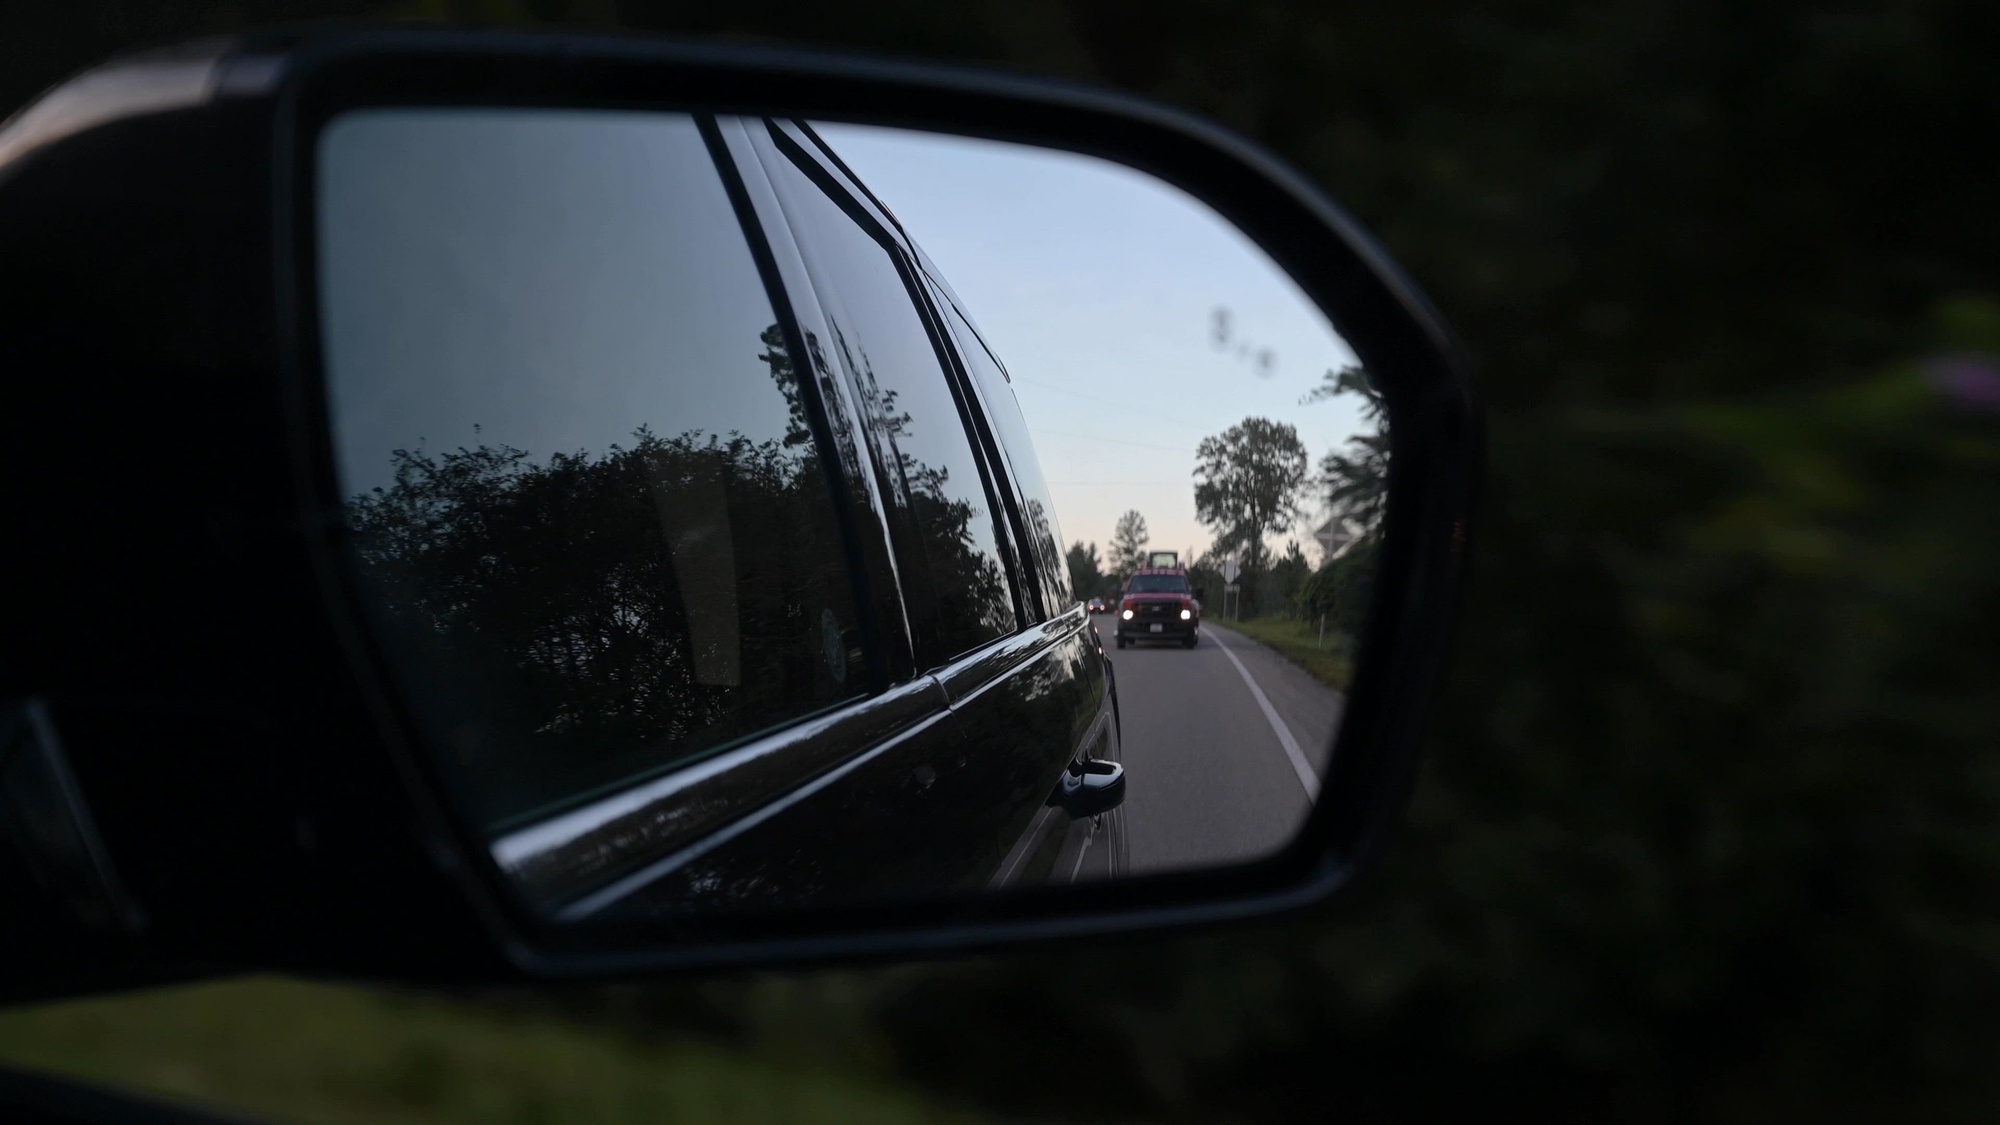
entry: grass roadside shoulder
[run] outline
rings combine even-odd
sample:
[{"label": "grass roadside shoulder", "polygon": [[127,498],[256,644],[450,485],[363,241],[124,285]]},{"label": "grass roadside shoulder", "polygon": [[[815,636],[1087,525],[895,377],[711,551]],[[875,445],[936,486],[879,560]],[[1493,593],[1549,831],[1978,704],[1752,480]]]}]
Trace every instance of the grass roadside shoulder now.
[{"label": "grass roadside shoulder", "polygon": [[1218,625],[1266,645],[1322,682],[1342,692],[1347,690],[1351,675],[1351,663],[1339,650],[1344,647],[1344,637],[1329,626],[1322,649],[1320,645],[1318,626],[1312,622],[1278,616],[1265,616],[1241,621],[1217,621]]},{"label": "grass roadside shoulder", "polygon": [[696,1043],[649,1043],[565,1021],[485,1012],[447,1001],[266,977],[0,1012],[0,1063],[275,1122],[325,1123],[376,1122],[433,1125],[462,1122],[614,1123],[973,1122],[980,1118],[930,1103],[883,1080],[788,1066],[753,1054]]}]

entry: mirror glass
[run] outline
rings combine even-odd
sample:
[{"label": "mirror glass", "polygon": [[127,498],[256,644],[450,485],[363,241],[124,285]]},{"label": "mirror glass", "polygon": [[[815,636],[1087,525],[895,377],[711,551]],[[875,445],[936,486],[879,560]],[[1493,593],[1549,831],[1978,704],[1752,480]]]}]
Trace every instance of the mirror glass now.
[{"label": "mirror glass", "polygon": [[319,335],[350,563],[383,660],[465,818],[528,901],[558,920],[625,918],[936,899],[1230,866],[1274,855],[1309,817],[1338,729],[1385,502],[1387,417],[1367,375],[1321,311],[1239,230],[1177,187],[1094,156],[857,125],[686,114],[441,107],[368,109],[339,116],[318,137],[314,172]]}]

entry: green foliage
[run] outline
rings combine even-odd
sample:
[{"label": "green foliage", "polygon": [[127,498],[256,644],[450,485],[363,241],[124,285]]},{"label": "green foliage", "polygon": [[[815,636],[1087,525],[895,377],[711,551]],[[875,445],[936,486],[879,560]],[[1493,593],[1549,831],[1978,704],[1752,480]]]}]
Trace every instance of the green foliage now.
[{"label": "green foliage", "polygon": [[1329,623],[1323,637],[1317,620],[1293,616],[1268,615],[1230,622],[1227,627],[1271,648],[1331,687],[1342,690],[1347,689],[1352,669],[1342,634]]},{"label": "green foliage", "polygon": [[1320,460],[1319,475],[1331,516],[1348,524],[1362,536],[1378,532],[1387,501],[1389,444],[1385,401],[1359,366],[1350,365],[1336,372],[1328,370],[1321,384],[1302,398],[1302,404],[1323,401],[1347,394],[1362,398],[1362,417],[1372,428],[1349,439],[1346,451],[1331,450]]},{"label": "green foliage", "polygon": [[1146,548],[1149,541],[1149,533],[1143,515],[1136,510],[1128,510],[1120,516],[1114,527],[1114,535],[1110,547],[1110,572],[1120,585],[1144,565]]},{"label": "green foliage", "polygon": [[1188,560],[1187,569],[1191,588],[1201,592],[1196,596],[1202,599],[1204,615],[1219,618],[1223,607],[1225,582],[1219,569],[1219,560],[1211,554],[1198,555],[1191,551],[1183,554],[1183,558]]},{"label": "green foliage", "polygon": [[1336,558],[1323,563],[1302,586],[1299,597],[1303,611],[1314,618],[1324,614],[1331,625],[1347,636],[1357,636],[1363,627],[1372,592],[1374,568],[1378,545],[1376,539],[1362,539]]},{"label": "green foliage", "polygon": [[1296,615],[1302,611],[1301,598],[1304,587],[1314,573],[1297,540],[1288,541],[1286,552],[1272,563],[1265,574],[1260,577],[1258,603],[1263,612]]},{"label": "green foliage", "polygon": [[[1996,610],[1994,503],[2000,503],[2000,439],[1932,394],[1912,366],[1871,378],[1755,400],[1498,420],[1494,456],[1516,501],[1488,517],[1486,556],[1461,644],[1480,677],[1457,681],[1439,733],[1460,752],[1436,755],[1399,862],[1410,909],[1436,947],[1419,961],[1465,1003],[1461,1033],[1498,1051],[1546,1050],[1693,1098],[1724,1099],[1742,1090],[1823,1113],[1850,1096],[1991,1098],[1997,1092],[1959,1060],[1994,1048],[1984,1013],[2000,991],[2000,951],[1977,903],[2000,876],[2000,785],[1986,752],[2000,743],[1990,683]],[[1411,962],[1407,952],[1376,948],[1377,965]]]},{"label": "green foliage", "polygon": [[679,1040],[643,1042],[613,1033],[416,997],[273,980],[246,980],[0,1013],[0,1057],[9,1063],[280,1122],[421,1125],[463,1122],[533,1122],[551,1125],[801,1122],[952,1122],[978,1119],[931,1104],[869,1076],[850,1076]]},{"label": "green foliage", "polygon": [[1095,543],[1086,544],[1080,541],[1072,544],[1066,553],[1066,560],[1072,591],[1080,600],[1103,595],[1108,582],[1102,568],[1102,561]]}]

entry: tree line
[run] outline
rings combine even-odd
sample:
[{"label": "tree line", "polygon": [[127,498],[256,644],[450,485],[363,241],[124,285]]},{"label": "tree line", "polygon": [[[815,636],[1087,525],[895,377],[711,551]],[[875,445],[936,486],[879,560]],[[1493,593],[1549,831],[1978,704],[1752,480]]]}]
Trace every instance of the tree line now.
[{"label": "tree line", "polygon": [[[1253,416],[1199,442],[1193,475],[1196,518],[1215,533],[1208,549],[1183,555],[1197,586],[1221,595],[1220,560],[1236,556],[1240,567],[1238,581],[1248,613],[1326,614],[1342,630],[1358,629],[1387,498],[1389,445],[1385,404],[1361,367],[1352,365],[1328,373],[1301,401],[1307,405],[1349,395],[1359,399],[1364,427],[1341,448],[1328,451],[1311,472],[1308,450],[1293,424]],[[1081,597],[1114,596],[1145,560],[1150,537],[1142,513],[1130,509],[1119,517],[1106,555],[1092,542],[1074,541],[1066,553],[1072,586]],[[1274,554],[1267,539],[1296,525],[1316,498],[1332,520],[1343,527],[1347,541],[1313,567],[1296,539]]]}]

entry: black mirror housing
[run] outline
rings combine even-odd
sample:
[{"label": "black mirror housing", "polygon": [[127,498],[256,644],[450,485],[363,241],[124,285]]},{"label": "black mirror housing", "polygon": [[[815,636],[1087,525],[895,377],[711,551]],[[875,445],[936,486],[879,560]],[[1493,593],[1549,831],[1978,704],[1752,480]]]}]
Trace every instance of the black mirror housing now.
[{"label": "black mirror housing", "polygon": [[[1467,544],[1480,438],[1478,414],[1459,353],[1435,312],[1375,241],[1302,176],[1240,138],[1173,109],[1108,91],[1011,75],[805,51],[606,36],[388,28],[320,28],[250,36],[112,62],[55,90],[0,128],[0,337],[9,341],[12,388],[0,461],[18,488],[9,502],[17,586],[36,595],[9,600],[0,670],[0,713],[36,715],[36,752],[74,782],[75,854],[93,856],[92,878],[117,888],[118,909],[82,911],[35,882],[38,844],[0,835],[0,887],[36,897],[1,945],[0,999],[223,972],[273,970],[432,982],[559,979],[1008,945],[1272,914],[1328,899],[1380,852],[1407,799],[1426,700],[1441,671]],[[1394,418],[1391,480],[1375,590],[1325,794],[1293,845],[1249,867],[1019,893],[966,909],[950,902],[675,918],[667,929],[555,923],[524,898],[454,805],[342,561],[342,495],[333,460],[314,281],[314,138],[352,107],[577,104],[640,110],[694,108],[900,126],[1084,152],[1150,172],[1208,204],[1256,243],[1324,310],[1364,362]],[[1125,767],[1091,760],[1055,805],[1074,819],[1104,815],[1125,801]]]}]

